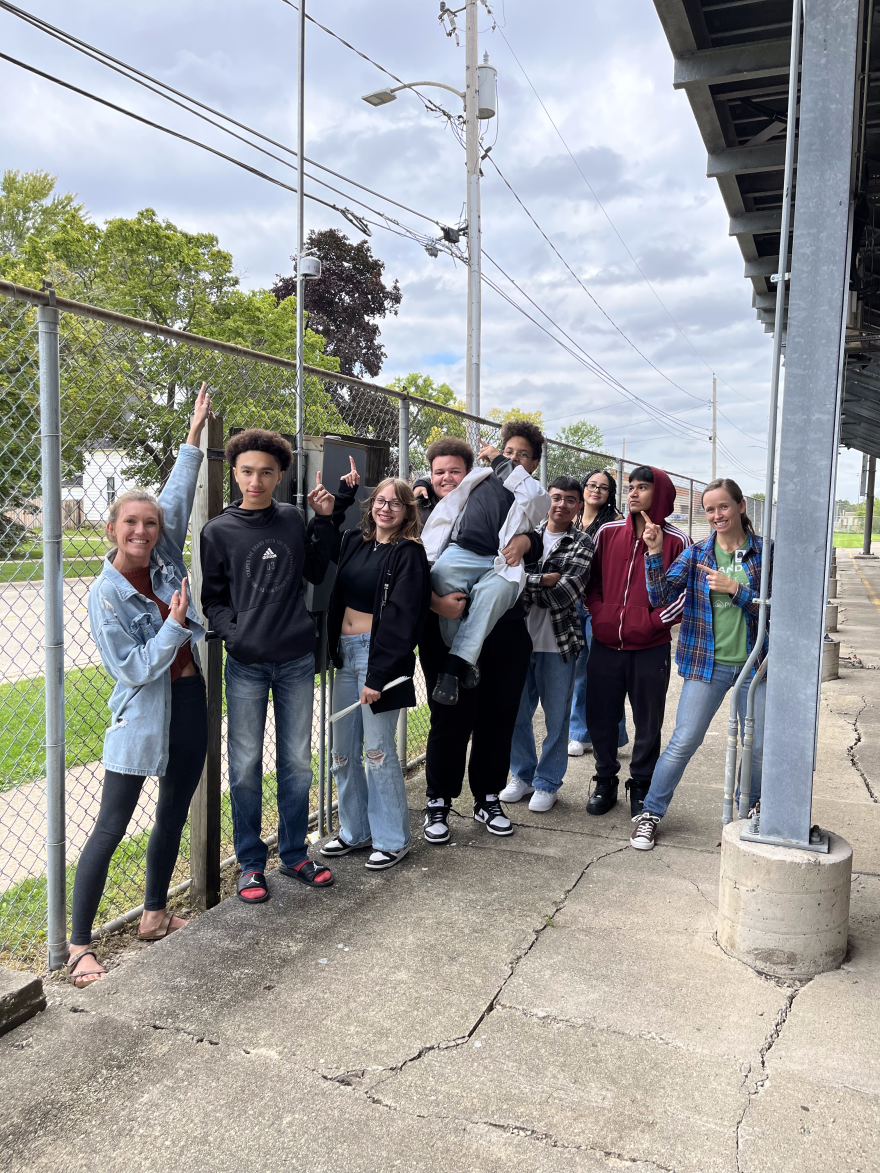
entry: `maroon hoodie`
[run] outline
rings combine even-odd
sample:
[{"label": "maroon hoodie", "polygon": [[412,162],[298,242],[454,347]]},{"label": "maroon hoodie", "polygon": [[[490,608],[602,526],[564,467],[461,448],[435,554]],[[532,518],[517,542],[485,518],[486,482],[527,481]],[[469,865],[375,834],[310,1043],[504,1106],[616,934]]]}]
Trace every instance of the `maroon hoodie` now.
[{"label": "maroon hoodie", "polygon": [[[603,644],[616,650],[638,650],[659,646],[671,641],[670,628],[681,619],[684,594],[666,608],[652,609],[648,598],[644,560],[647,549],[642,539],[636,537],[633,516],[628,512],[625,518],[604,525],[594,538],[596,545],[586,602],[591,617],[592,635]],[[654,493],[649,515],[654,524],[660,524],[663,531],[663,559],[666,570],[691,542],[687,534],[664,521],[674,509],[676,490],[668,475],[660,469],[651,466],[654,476]]]}]

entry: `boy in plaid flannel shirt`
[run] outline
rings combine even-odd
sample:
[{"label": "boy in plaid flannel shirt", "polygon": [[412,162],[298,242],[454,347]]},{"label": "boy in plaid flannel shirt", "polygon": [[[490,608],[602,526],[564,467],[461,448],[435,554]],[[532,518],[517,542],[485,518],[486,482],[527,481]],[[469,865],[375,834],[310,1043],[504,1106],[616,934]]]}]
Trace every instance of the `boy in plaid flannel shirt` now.
[{"label": "boy in plaid flannel shirt", "polygon": [[[583,504],[583,490],[578,479],[561,475],[548,486],[551,503],[548,516],[536,529],[543,542],[542,559],[526,567],[527,578],[522,600],[528,612],[526,622],[533,644],[528,674],[522,694],[511,749],[511,780],[500,795],[501,801],[516,802],[530,794],[529,810],[539,812],[548,811],[555,804],[568,762],[567,749],[570,713],[578,654],[585,643],[576,605],[586,592],[594,550],[593,539],[573,523]],[[539,699],[545,716],[546,733],[538,761],[533,724],[534,715]]]}]

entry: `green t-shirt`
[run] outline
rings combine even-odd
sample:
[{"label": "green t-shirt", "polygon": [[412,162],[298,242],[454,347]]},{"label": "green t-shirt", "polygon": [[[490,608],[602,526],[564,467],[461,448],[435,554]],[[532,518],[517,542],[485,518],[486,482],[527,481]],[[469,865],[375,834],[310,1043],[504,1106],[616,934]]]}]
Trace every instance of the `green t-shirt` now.
[{"label": "green t-shirt", "polygon": [[[730,595],[723,592],[710,591],[710,600],[712,608],[715,652],[714,658],[717,663],[732,665],[742,665],[747,659],[746,615],[744,611],[734,603]],[[714,550],[718,570],[738,583],[749,585],[748,573],[742,563],[742,554],[748,547],[748,540],[734,553],[725,552],[716,538]]]}]

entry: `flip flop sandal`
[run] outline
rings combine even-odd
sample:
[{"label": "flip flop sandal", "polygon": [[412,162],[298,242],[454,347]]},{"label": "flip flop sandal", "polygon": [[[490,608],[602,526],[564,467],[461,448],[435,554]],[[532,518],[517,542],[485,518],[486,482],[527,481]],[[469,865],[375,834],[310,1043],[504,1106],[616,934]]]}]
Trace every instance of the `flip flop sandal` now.
[{"label": "flip flop sandal", "polygon": [[[240,900],[249,905],[265,902],[270,898],[270,894],[264,872],[249,872],[241,875],[237,882],[237,893]],[[254,889],[262,889],[264,893],[262,896],[247,897],[244,893]]]},{"label": "flip flop sandal", "polygon": [[[296,869],[283,864],[279,864],[279,873],[287,877],[296,879],[310,887],[321,888],[332,886],[334,879],[327,866],[316,865],[311,859],[308,859]],[[329,879],[318,881],[316,877],[323,873],[328,873]]]},{"label": "flip flop sandal", "polygon": [[[64,963],[68,979],[77,989],[84,989],[107,976],[107,972],[103,968],[99,970],[94,969],[74,974],[73,970],[83,958],[91,956],[99,966],[100,964],[94,951],[90,949],[86,949],[75,954],[73,958]],[[86,981],[85,979],[94,977],[92,975],[99,975],[92,980]]]},{"label": "flip flop sandal", "polygon": [[171,933],[179,930],[183,926],[173,926],[172,921],[175,914],[167,910],[162,921],[156,929],[148,933],[138,932],[138,940],[145,942],[157,941],[165,938]]}]

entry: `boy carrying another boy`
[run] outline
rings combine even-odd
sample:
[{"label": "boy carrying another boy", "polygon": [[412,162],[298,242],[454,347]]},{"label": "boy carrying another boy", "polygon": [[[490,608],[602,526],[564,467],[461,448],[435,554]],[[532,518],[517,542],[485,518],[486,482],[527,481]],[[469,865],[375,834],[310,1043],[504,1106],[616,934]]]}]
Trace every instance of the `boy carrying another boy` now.
[{"label": "boy carrying another boy", "polygon": [[539,464],[545,438],[538,427],[528,421],[506,420],[501,429],[502,452],[487,444],[479,451],[479,459],[489,461],[489,467],[475,468],[435,506],[421,534],[432,568],[432,589],[440,596],[457,591],[468,595],[469,603],[462,620],[440,618],[441,635],[451,650],[431,696],[435,702],[452,706],[458,702],[458,688],[474,688],[479,682],[478,660],[484,641],[502,615],[515,603],[526,582],[519,552],[510,548],[511,539],[530,530],[548,513],[549,495],[531,475]]}]

